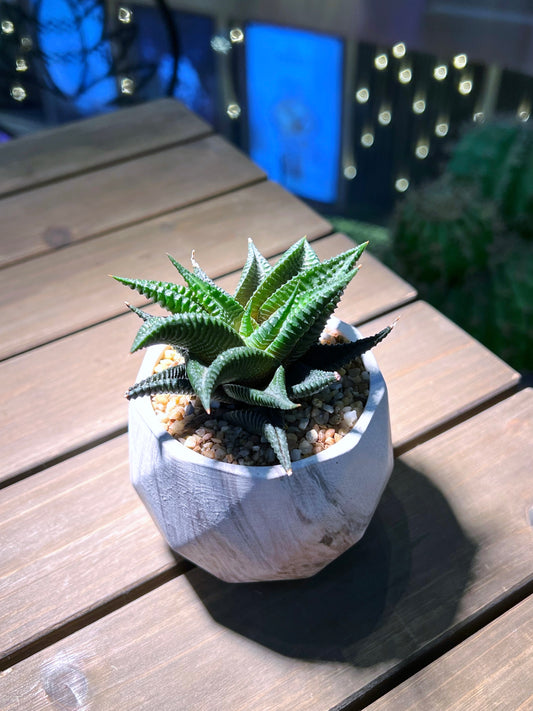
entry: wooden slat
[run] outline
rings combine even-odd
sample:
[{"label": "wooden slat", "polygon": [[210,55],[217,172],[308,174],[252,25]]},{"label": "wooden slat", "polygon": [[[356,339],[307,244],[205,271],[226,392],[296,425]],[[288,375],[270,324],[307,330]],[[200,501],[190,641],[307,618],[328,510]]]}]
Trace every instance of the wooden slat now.
[{"label": "wooden slat", "polygon": [[2,580],[0,587],[0,658],[85,612],[111,598],[176,565],[176,560],[165,544],[129,482],[127,436],[123,435],[20,482],[0,492],[0,568]]},{"label": "wooden slat", "polygon": [[461,416],[467,411],[516,386],[519,374],[453,323],[425,302],[419,301],[367,323],[360,330],[367,337],[400,317],[396,328],[374,351],[388,385],[394,446],[401,450],[418,438],[448,421]]},{"label": "wooden slat", "polygon": [[2,239],[0,255],[0,266],[29,256],[51,251],[79,240],[127,226],[262,179],[265,175],[245,155],[216,135],[205,138],[127,161],[0,200],[0,212],[2,216]]},{"label": "wooden slat", "polygon": [[147,300],[108,278],[109,273],[135,277],[179,280],[177,273],[166,257],[167,252],[186,265],[190,264],[191,249],[195,248],[197,259],[211,276],[216,277],[243,265],[247,254],[247,238],[252,235],[256,243],[268,256],[281,251],[305,233],[311,239],[330,231],[330,225],[299,200],[274,183],[265,182],[177,211],[156,219],[17,264],[3,270],[0,285],[0,359],[25,350],[123,312],[125,299],[140,306]]},{"label": "wooden slat", "polygon": [[[14,477],[109,435],[126,425],[126,402],[119,396],[134,380],[142,353],[127,357],[138,323],[137,316],[126,315],[0,363],[0,391],[5,394],[1,407],[0,450],[4,452],[0,480]],[[372,333],[401,314],[401,324],[375,351],[389,388],[393,442],[396,447],[401,447],[499,393],[513,387],[519,378],[518,374],[427,304],[415,302],[387,316],[367,323],[361,328],[364,335]],[[44,416],[41,403],[46,403]],[[35,402],[40,408],[35,412]]]},{"label": "wooden slat", "polygon": [[[360,259],[361,269],[345,291],[336,315],[350,323],[360,323],[397,308],[415,299],[417,291],[410,285],[382,264],[374,257],[366,251]],[[313,241],[312,246],[322,261],[354,247],[354,242],[343,234],[334,234]],[[218,281],[220,285],[232,293],[238,282],[240,272],[235,272]],[[311,240],[313,236],[306,231],[307,237]],[[273,237],[276,230],[272,230]]]},{"label": "wooden slat", "polygon": [[503,615],[481,631],[414,676],[378,701],[368,707],[368,711],[426,711],[430,709],[445,709],[449,711],[486,711],[491,708],[500,711],[526,711],[533,708],[533,597],[530,597]]},{"label": "wooden slat", "polygon": [[0,678],[0,692],[6,711],[21,708],[53,709],[69,688],[81,707],[88,698],[96,709],[175,708],[176,699],[189,711],[211,708],[234,711],[280,709],[296,711],[328,709],[346,699],[356,700],[410,659],[453,635],[513,590],[529,584],[533,578],[533,552],[527,510],[531,505],[532,477],[528,453],[533,434],[533,390],[523,391],[400,457],[368,532],[361,542],[315,578],[291,583],[232,585],[220,582],[197,568],[20,663]]},{"label": "wooden slat", "polygon": [[170,99],[162,99],[130,108],[121,109],[112,113],[74,122],[19,138],[0,146],[0,194],[31,188],[37,185],[105,165],[210,133],[211,127],[184,107],[180,102]]}]

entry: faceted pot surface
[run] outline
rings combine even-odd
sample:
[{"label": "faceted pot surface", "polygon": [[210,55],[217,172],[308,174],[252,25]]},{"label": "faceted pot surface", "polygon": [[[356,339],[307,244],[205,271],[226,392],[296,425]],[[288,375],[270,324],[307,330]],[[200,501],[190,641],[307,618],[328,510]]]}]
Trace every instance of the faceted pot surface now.
[{"label": "faceted pot surface", "polygon": [[[281,466],[243,466],[212,460],[187,448],[172,437],[158,420],[148,397],[131,400],[129,406],[130,473],[133,485],[170,547],[178,553],[219,578],[229,582],[245,582],[302,578],[312,576],[358,541],[365,532],[390,476],[393,464],[389,412],[386,385],[371,352],[363,355],[363,363],[370,375],[368,400],[363,412],[353,428],[338,442],[322,452],[293,463],[293,472],[289,476]],[[148,349],[137,379],[149,376],[162,352],[160,345]],[[353,340],[360,336],[355,329],[333,318],[331,325]]]}]

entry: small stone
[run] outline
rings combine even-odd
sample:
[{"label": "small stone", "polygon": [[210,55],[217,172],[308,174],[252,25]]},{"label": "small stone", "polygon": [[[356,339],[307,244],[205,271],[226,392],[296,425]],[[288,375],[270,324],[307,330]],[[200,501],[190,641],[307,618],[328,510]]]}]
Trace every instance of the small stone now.
[{"label": "small stone", "polygon": [[194,435],[190,435],[192,436],[189,436],[185,439],[184,444],[187,448],[194,449],[198,442],[196,436]]},{"label": "small stone", "polygon": [[357,419],[357,412],[354,410],[350,410],[347,412],[345,412],[344,417],[344,422],[347,427],[351,429],[355,423]]},{"label": "small stone", "polygon": [[296,448],[291,451],[291,460],[294,461],[299,461],[301,458],[302,454],[300,450],[301,449]]},{"label": "small stone", "polygon": [[311,429],[306,432],[305,438],[308,442],[313,443],[317,441],[318,439],[318,433],[315,429]]},{"label": "small stone", "polygon": [[306,455],[311,453],[313,451],[313,447],[311,443],[307,440],[304,437],[299,443],[299,448],[302,454]]},{"label": "small stone", "polygon": [[301,419],[298,424],[299,429],[304,430],[306,429],[309,423],[309,419],[307,418],[305,419]]}]

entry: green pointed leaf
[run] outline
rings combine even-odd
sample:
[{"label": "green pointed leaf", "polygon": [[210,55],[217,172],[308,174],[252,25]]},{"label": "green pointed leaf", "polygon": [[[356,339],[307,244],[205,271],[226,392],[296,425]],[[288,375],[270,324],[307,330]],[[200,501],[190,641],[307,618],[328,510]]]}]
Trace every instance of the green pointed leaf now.
[{"label": "green pointed leaf", "polygon": [[208,363],[215,359],[219,353],[245,344],[235,331],[223,321],[207,314],[197,313],[173,315],[166,317],[153,316],[141,326],[134,341],[131,351],[135,352],[141,348],[160,343],[175,346],[186,349],[192,357]]},{"label": "green pointed leaf", "polygon": [[[320,392],[330,385],[339,381],[341,376],[335,371],[323,370],[306,367],[299,363],[298,374],[296,381],[291,384],[289,388],[290,397],[297,399],[306,398]],[[289,372],[289,376],[290,382],[296,376],[296,372]]]},{"label": "green pointed leaf", "polygon": [[302,238],[284,253],[274,267],[251,297],[249,303],[251,317],[260,323],[259,313],[264,302],[279,288],[287,281],[303,271],[302,265],[305,246],[305,238]]},{"label": "green pointed leaf", "polygon": [[229,384],[223,385],[224,392],[233,399],[250,405],[276,408],[282,410],[287,410],[299,407],[299,405],[291,401],[288,396],[285,381],[285,372],[283,366],[279,366],[268,386],[263,390],[249,387],[238,384]]},{"label": "green pointed leaf", "polygon": [[293,361],[305,353],[318,339],[329,317],[336,306],[345,287],[356,273],[358,268],[357,267],[340,272],[336,278],[332,279],[320,289],[307,292],[300,297],[299,304],[285,321],[277,336],[265,351],[272,355],[280,362]]},{"label": "green pointed leaf", "polygon": [[187,283],[193,299],[202,306],[207,313],[221,319],[234,326],[239,323],[243,313],[243,308],[233,297],[213,283],[207,282],[185,268],[170,255],[168,255],[170,260]]},{"label": "green pointed leaf", "polygon": [[196,251],[192,250],[191,258],[191,262],[193,266],[193,271],[194,275],[198,277],[198,278],[214,287],[218,288],[222,291],[215,283],[206,273],[199,265],[195,258],[195,252]]},{"label": "green pointed leaf", "polygon": [[225,413],[225,419],[229,422],[241,427],[251,433],[262,435],[269,443],[277,456],[280,463],[289,475],[292,473],[290,454],[286,435],[280,416],[274,411],[261,408],[254,408],[256,409],[237,410]]},{"label": "green pointed leaf", "polygon": [[225,350],[207,367],[200,367],[195,358],[188,359],[187,368],[187,374],[205,409],[209,412],[211,399],[216,388],[220,385],[233,382],[246,383],[261,381],[268,378],[278,365],[272,357],[262,352],[245,346]]},{"label": "green pointed leaf", "polygon": [[122,283],[137,291],[141,294],[158,303],[173,313],[184,312],[204,312],[203,308],[192,300],[187,288],[168,282],[164,282],[152,280],[131,279],[114,276],[113,278]]},{"label": "green pointed leaf", "polygon": [[234,297],[243,307],[247,304],[248,300],[267,275],[273,268],[257,249],[250,238],[248,241],[248,251],[247,260],[243,268],[239,282]]},{"label": "green pointed leaf", "polygon": [[305,355],[305,363],[318,368],[338,369],[360,356],[381,342],[390,332],[394,326],[394,324],[369,337],[364,338],[348,343],[333,345],[327,345],[317,344],[311,347]]},{"label": "green pointed leaf", "polygon": [[294,305],[299,289],[298,277],[293,284],[293,289],[285,304],[272,314],[269,319],[263,322],[249,337],[245,339],[248,346],[256,348],[260,350],[265,350],[272,342],[279,333],[280,330],[293,309]]},{"label": "green pointed leaf", "polygon": [[126,306],[134,313],[144,320],[142,321],[148,321],[152,319],[153,318],[152,314],[149,313],[133,305],[126,302]]},{"label": "green pointed leaf", "polygon": [[249,301],[245,309],[242,317],[239,329],[239,334],[244,338],[248,338],[258,327],[257,322],[252,318],[251,313],[251,305]]},{"label": "green pointed leaf", "polygon": [[305,237],[304,248],[304,252],[302,265],[304,270],[307,270],[321,263],[319,258]]},{"label": "green pointed leaf", "polygon": [[129,388],[125,395],[127,399],[133,399],[140,396],[151,395],[158,393],[174,393],[193,394],[194,391],[190,382],[186,375],[185,364],[172,366],[160,372],[154,374],[140,381]]},{"label": "green pointed leaf", "polygon": [[283,285],[270,296],[264,303],[260,310],[260,320],[266,319],[273,313],[284,303],[292,292],[295,281],[299,282],[301,292],[317,289],[336,276],[338,276],[339,272],[353,267],[363,252],[366,247],[366,243],[316,265],[312,267],[304,273],[297,275]]}]

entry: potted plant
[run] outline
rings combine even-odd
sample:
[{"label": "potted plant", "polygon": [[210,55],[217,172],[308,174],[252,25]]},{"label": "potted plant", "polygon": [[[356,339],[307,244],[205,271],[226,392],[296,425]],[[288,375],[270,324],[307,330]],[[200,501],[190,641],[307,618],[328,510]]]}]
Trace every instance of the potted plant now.
[{"label": "potted plant", "polygon": [[358,270],[357,262],[367,243],[321,263],[305,238],[290,247],[272,267],[250,240],[246,262],[234,296],[213,283],[192,257],[193,272],[170,258],[187,285],[138,279],[114,278],[162,305],[170,314],[160,317],[130,306],[143,320],[132,346],[132,351],[148,347],[136,384],[128,390],[131,481],[172,549],[222,579],[230,582],[287,579],[312,576],[362,537],[392,471],[392,451],[386,386],[370,350],[390,332],[390,326],[368,339],[331,316],[345,288]]}]

